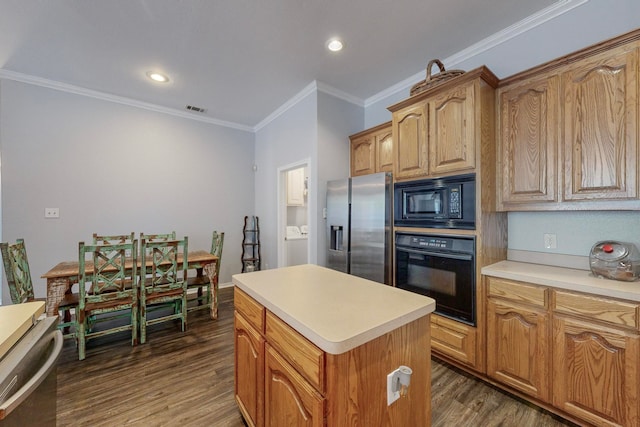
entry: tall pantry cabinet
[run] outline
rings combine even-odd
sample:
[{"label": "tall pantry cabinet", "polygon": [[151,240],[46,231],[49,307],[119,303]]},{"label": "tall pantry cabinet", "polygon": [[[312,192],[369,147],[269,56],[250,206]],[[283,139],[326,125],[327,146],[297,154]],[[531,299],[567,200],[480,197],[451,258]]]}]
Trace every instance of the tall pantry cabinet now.
[{"label": "tall pantry cabinet", "polygon": [[[481,280],[480,268],[506,258],[507,234],[507,224],[506,213],[496,212],[495,165],[495,90],[499,79],[486,67],[479,67],[432,87],[388,108],[392,114],[392,125],[395,155],[394,160],[394,181],[408,181],[462,174],[475,173],[476,185],[475,209],[476,225],[473,230],[395,227],[395,231],[406,231],[420,233],[461,235],[474,236],[476,245],[475,264],[475,281],[477,289]],[[485,373],[485,321],[484,300],[479,291],[475,293],[476,305],[476,325],[459,322],[436,314],[431,315],[431,343],[433,354],[441,358],[477,372]]]}]

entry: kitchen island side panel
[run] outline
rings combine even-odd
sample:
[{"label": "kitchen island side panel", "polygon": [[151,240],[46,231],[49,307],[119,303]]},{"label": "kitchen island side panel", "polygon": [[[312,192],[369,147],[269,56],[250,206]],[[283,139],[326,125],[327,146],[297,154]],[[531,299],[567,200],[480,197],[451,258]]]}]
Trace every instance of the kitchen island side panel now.
[{"label": "kitchen island side panel", "polygon": [[[347,352],[339,355],[327,354],[326,384],[328,396],[333,396],[327,402],[327,426],[351,426],[353,425],[401,427],[410,426],[431,426],[431,386],[430,315],[427,315]],[[413,370],[407,396],[399,398],[388,407],[386,394],[387,384],[387,375],[402,365],[408,366]]]}]

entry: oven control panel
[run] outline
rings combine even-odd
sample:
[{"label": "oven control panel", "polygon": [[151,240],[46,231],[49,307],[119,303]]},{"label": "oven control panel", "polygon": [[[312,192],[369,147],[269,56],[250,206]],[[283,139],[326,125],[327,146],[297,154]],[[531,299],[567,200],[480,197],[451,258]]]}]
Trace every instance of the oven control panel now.
[{"label": "oven control panel", "polygon": [[396,233],[396,245],[416,249],[442,250],[455,252],[474,253],[474,241],[473,237],[468,238],[462,237],[452,237],[432,235],[406,234]]},{"label": "oven control panel", "polygon": [[417,237],[413,236],[411,240],[411,246],[417,247],[440,248],[447,249],[451,249],[452,245],[451,239],[442,238],[434,237]]}]

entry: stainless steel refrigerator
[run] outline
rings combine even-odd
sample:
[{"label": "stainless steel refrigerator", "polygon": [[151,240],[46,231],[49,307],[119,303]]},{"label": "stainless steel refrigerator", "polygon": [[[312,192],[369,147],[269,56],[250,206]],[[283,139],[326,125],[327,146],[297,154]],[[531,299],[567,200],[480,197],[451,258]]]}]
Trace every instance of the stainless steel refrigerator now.
[{"label": "stainless steel refrigerator", "polygon": [[385,172],[327,182],[327,240],[328,244],[327,259],[327,267],[382,283],[392,285],[392,236],[391,232],[392,220],[392,185],[391,174]]}]

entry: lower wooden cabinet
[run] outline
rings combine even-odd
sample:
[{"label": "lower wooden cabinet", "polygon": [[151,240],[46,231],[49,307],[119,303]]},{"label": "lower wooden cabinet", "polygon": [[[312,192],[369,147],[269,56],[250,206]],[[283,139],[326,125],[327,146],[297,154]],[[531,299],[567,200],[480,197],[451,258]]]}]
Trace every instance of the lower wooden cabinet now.
[{"label": "lower wooden cabinet", "polygon": [[562,414],[596,426],[640,426],[640,303],[485,276],[487,329],[487,375],[496,381],[557,409]]},{"label": "lower wooden cabinet", "polygon": [[477,368],[477,328],[437,315],[432,315],[431,340],[432,350],[437,354],[441,354],[472,368]]},{"label": "lower wooden cabinet", "polygon": [[552,305],[553,315],[553,404],[564,411],[598,426],[640,426],[640,303],[558,290],[553,293]]},{"label": "lower wooden cabinet", "polygon": [[319,427],[324,426],[324,405],[325,399],[272,347],[267,344],[266,349],[265,413],[265,426],[296,426]]},{"label": "lower wooden cabinet", "polygon": [[487,319],[487,375],[524,393],[541,400],[548,401],[550,397],[549,375],[551,358],[549,351],[549,322],[550,315],[547,311],[547,288],[503,279],[487,278],[486,285],[488,298],[486,307]]},{"label": "lower wooden cabinet", "polygon": [[235,393],[236,401],[249,426],[264,426],[263,417],[264,412],[263,408],[264,398],[263,394],[264,372],[264,355],[265,341],[261,336],[259,332],[255,330],[243,316],[236,311],[234,321],[235,335]]}]

